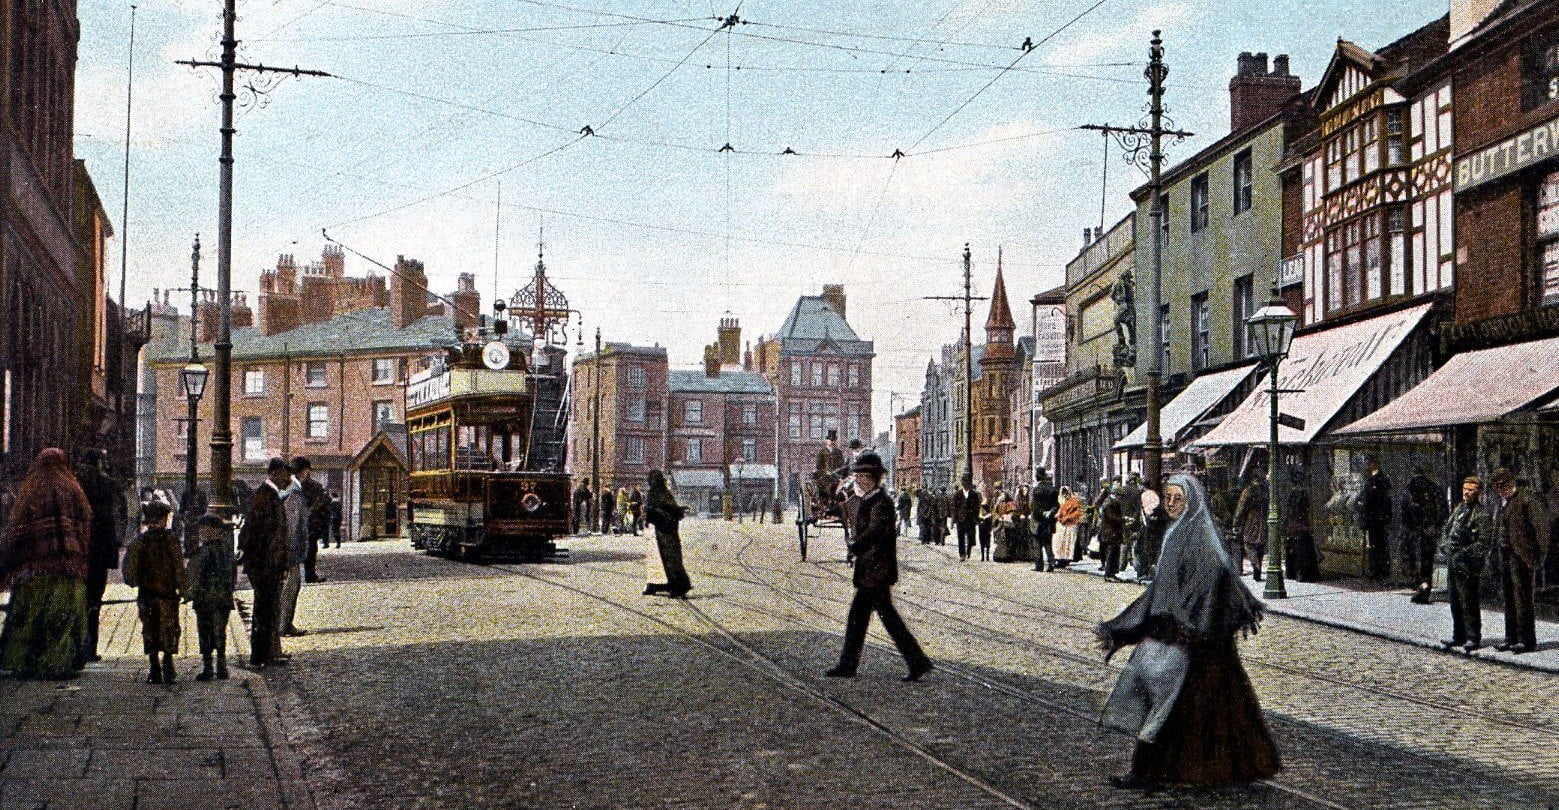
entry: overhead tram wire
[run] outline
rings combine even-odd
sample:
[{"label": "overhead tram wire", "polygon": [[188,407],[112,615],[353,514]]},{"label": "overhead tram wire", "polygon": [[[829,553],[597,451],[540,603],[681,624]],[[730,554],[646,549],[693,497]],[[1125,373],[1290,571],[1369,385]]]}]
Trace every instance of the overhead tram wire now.
[{"label": "overhead tram wire", "polygon": [[1093,4],[1036,42],[1030,47],[1023,49],[1012,61],[1008,68],[994,76],[944,117],[909,146],[911,152],[966,108],[1025,57],[1084,18],[1110,0],[1096,0]]},{"label": "overhead tram wire", "polygon": [[645,26],[658,23],[691,23],[704,21],[706,17],[694,17],[663,20],[624,21],[620,22],[487,29],[473,28],[451,31],[415,32],[392,34],[338,35],[304,37],[274,38],[253,38],[246,41],[253,42],[303,43],[310,42],[351,42],[405,40],[440,37],[503,36],[520,33],[531,33]]}]

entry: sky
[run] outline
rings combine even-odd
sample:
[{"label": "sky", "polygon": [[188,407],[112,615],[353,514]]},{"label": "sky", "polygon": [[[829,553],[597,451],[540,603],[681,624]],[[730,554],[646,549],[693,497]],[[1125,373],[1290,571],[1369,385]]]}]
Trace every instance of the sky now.
[{"label": "sky", "polygon": [[[739,318],[746,341],[775,332],[799,295],[817,295],[825,283],[845,284],[850,324],[876,347],[873,425],[887,431],[889,415],[917,402],[927,361],[962,327],[953,305],[923,297],[961,293],[961,250],[970,243],[976,295],[989,295],[999,250],[1020,333],[1028,331],[1028,298],[1060,284],[1088,226],[1112,224],[1131,210],[1127,193],[1145,178],[1080,123],[1135,124],[1147,103],[1142,73],[1151,30],[1162,28],[1170,71],[1166,101],[1175,125],[1198,134],[1169,151],[1169,163],[1188,157],[1229,131],[1227,83],[1240,51],[1287,53],[1307,89],[1320,77],[1339,37],[1376,49],[1447,12],[1447,0],[1376,0],[1362,17],[1355,1],[1193,0],[747,0],[728,8],[706,0],[239,0],[239,61],[325,70],[331,78],[286,78],[259,94],[240,90],[236,143],[233,288],[254,293],[259,273],[283,253],[315,261],[329,236],[387,265],[402,255],[423,260],[434,290],[449,293],[461,272],[475,273],[486,310],[495,290],[506,299],[529,279],[542,238],[550,277],[581,313],[586,338],[667,346],[673,366],[696,367],[722,316]],[[113,290],[127,243],[127,300],[139,305],[156,289],[188,286],[190,242],[201,234],[203,284],[214,284],[220,107],[218,72],[173,63],[219,57],[221,0],[139,0],[136,12],[127,220],[122,214],[130,3],[81,2],[75,150],[87,163],[117,233],[109,248]],[[347,254],[349,276],[376,270],[369,261]]]}]

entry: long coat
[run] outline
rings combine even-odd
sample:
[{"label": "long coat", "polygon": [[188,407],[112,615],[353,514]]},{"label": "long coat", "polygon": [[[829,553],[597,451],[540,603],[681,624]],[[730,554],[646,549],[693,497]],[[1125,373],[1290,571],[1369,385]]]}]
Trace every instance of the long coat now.
[{"label": "long coat", "polygon": [[1364,529],[1383,527],[1390,522],[1392,514],[1391,481],[1383,472],[1378,471],[1366,477],[1359,504],[1359,523]]},{"label": "long coat", "polygon": [[1240,495],[1233,519],[1234,528],[1241,544],[1246,547],[1260,549],[1265,548],[1267,541],[1267,522],[1269,507],[1267,482],[1258,479],[1247,485]]},{"label": "long coat", "polygon": [[92,511],[90,563],[92,567],[102,569],[113,569],[119,566],[120,539],[118,529],[115,501],[118,496],[111,478],[99,469],[89,467],[78,472],[77,479],[85,494]]},{"label": "long coat", "polygon": [[1499,513],[1499,525],[1495,527],[1501,549],[1508,555],[1514,557],[1530,568],[1535,568],[1542,559],[1546,549],[1548,537],[1548,528],[1540,508],[1526,486],[1520,486]]},{"label": "long coat", "polygon": [[281,496],[273,486],[268,483],[257,488],[251,499],[239,540],[246,574],[251,580],[283,576],[287,566],[291,536]]},{"label": "long coat", "polygon": [[957,488],[952,497],[951,517],[955,524],[966,523],[973,523],[979,521],[983,497],[977,489],[971,489]]},{"label": "long coat", "polygon": [[896,555],[897,522],[894,505],[880,487],[864,498],[857,497],[852,493],[845,504],[845,514],[850,526],[850,550],[855,556],[853,583],[859,589],[880,589],[890,587],[898,581],[898,569]]}]

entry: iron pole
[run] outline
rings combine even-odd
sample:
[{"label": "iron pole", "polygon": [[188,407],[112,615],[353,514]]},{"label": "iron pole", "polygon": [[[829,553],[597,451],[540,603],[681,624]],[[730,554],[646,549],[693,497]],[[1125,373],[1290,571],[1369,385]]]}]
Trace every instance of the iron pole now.
[{"label": "iron pole", "polygon": [[212,489],[211,510],[226,517],[231,511],[232,442],[231,427],[231,286],[233,179],[233,126],[234,82],[236,67],[235,0],[225,0],[223,15],[223,33],[221,63],[222,79],[221,102],[222,106],[219,200],[217,283],[219,322],[215,345],[213,426],[210,444]]},{"label": "iron pole", "polygon": [[1163,121],[1163,81],[1165,77],[1161,31],[1155,30],[1151,41],[1150,58],[1147,74],[1150,84],[1151,137],[1149,199],[1152,226],[1151,251],[1151,289],[1148,297],[1151,353],[1146,380],[1146,430],[1143,471],[1148,488],[1162,492],[1162,443],[1160,417],[1160,385],[1163,368],[1163,343],[1161,305],[1163,217],[1167,214],[1161,206],[1161,177]]}]

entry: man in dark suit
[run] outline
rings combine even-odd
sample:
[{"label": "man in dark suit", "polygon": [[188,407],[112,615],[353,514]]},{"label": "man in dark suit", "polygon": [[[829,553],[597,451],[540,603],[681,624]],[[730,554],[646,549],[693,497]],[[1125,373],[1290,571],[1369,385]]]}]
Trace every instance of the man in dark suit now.
[{"label": "man in dark suit", "polygon": [[1534,651],[1536,647],[1534,592],[1535,571],[1543,556],[1547,539],[1547,526],[1539,507],[1527,487],[1506,468],[1498,468],[1490,479],[1496,497],[1493,501],[1494,513],[1494,529],[1502,555],[1503,592],[1505,607],[1505,639],[1495,649],[1520,654]]},{"label": "man in dark suit", "polygon": [[1036,468],[1036,483],[1030,493],[1030,519],[1034,528],[1034,542],[1038,547],[1035,554],[1035,571],[1054,570],[1055,558],[1051,543],[1055,527],[1055,518],[1059,505],[1058,492],[1047,472],[1042,468]]},{"label": "man in dark suit", "polygon": [[120,543],[116,504],[119,495],[112,480],[105,470],[106,455],[102,449],[92,448],[84,452],[76,476],[92,510],[87,588],[87,638],[81,652],[83,662],[101,660],[97,651],[101,608],[109,570],[119,567]]},{"label": "man in dark suit", "polygon": [[281,494],[282,488],[290,485],[292,473],[285,459],[277,457],[269,461],[266,481],[252,494],[239,540],[241,563],[254,589],[254,602],[251,629],[251,665],[258,666],[285,664],[288,660],[281,652],[279,626],[282,588],[286,577],[290,536]]},{"label": "man in dark suit", "polygon": [[881,489],[880,482],[886,471],[877,453],[868,451],[860,454],[852,465],[855,480],[845,506],[845,518],[850,529],[850,550],[855,556],[853,581],[856,591],[848,612],[844,645],[837,665],[825,673],[831,677],[855,677],[871,615],[874,610],[910,669],[905,681],[916,681],[933,669],[933,665],[907,627],[891,602],[891,587],[899,580],[896,553],[896,516],[893,502]]},{"label": "man in dark suit", "polygon": [[305,501],[306,525],[308,546],[304,564],[304,581],[310,583],[324,582],[325,578],[317,576],[316,568],[317,555],[321,542],[328,546],[330,519],[330,499],[326,490],[320,482],[312,477],[312,466],[309,458],[299,455],[292,460],[291,467]]},{"label": "man in dark suit", "polygon": [[1372,455],[1366,458],[1366,476],[1359,503],[1358,523],[1366,536],[1366,552],[1367,572],[1370,579],[1383,582],[1389,575],[1390,562],[1388,530],[1392,515],[1391,481],[1382,471],[1378,458]]},{"label": "man in dark suit", "polygon": [[980,492],[975,488],[971,473],[964,473],[961,479],[961,486],[955,490],[952,500],[951,514],[957,533],[958,553],[960,561],[967,560],[976,542],[977,530],[983,498]]}]

